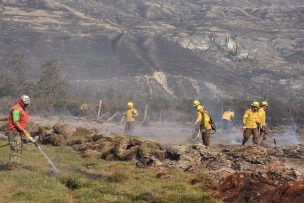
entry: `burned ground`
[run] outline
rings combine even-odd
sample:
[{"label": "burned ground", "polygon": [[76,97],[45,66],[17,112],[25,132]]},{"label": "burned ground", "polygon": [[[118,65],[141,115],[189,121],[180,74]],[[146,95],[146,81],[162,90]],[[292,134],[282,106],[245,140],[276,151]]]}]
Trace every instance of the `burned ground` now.
[{"label": "burned ground", "polygon": [[[74,130],[66,123],[59,123],[51,127],[44,127],[36,125],[31,125],[33,135],[39,135],[41,144],[62,145],[66,145],[70,146],[84,157],[95,157],[110,161],[130,161],[139,167],[166,168],[176,168],[197,177],[193,179],[192,184],[200,184],[201,181],[198,175],[202,173],[207,174],[210,180],[206,181],[204,176],[204,185],[201,186],[209,191],[212,196],[227,202],[298,202],[303,198],[304,182],[304,145],[300,144],[287,146],[264,146],[250,145],[246,146],[230,145],[215,145],[207,148],[201,144],[186,144],[164,145],[153,141],[149,141],[139,137],[116,136],[99,134],[96,130],[92,130],[81,127]],[[166,174],[159,173],[158,178],[171,178]],[[71,132],[64,135],[57,132]],[[57,126],[61,126],[60,131]]]}]

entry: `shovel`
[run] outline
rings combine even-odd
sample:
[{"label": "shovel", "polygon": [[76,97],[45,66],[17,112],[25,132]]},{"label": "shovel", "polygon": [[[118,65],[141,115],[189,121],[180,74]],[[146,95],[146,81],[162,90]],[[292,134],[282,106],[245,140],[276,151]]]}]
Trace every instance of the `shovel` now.
[{"label": "shovel", "polygon": [[[265,134],[272,139],[273,139],[274,145],[277,145],[276,140],[270,133]],[[259,127],[259,133],[261,136],[261,127]],[[262,142],[260,143],[263,143],[263,139]],[[268,129],[268,128],[267,127],[267,129]],[[269,130],[268,131],[269,133]]]},{"label": "shovel", "polygon": [[270,133],[266,134],[268,136],[272,139],[273,139],[274,143],[274,145],[277,145],[276,140]]}]

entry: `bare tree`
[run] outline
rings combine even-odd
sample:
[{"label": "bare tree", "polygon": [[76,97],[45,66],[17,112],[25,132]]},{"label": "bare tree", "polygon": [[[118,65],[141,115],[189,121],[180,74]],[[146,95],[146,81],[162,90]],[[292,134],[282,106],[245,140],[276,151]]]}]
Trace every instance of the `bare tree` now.
[{"label": "bare tree", "polygon": [[7,65],[8,69],[12,70],[13,72],[17,74],[17,84],[20,85],[24,82],[25,78],[24,77],[25,68],[24,61],[24,55],[19,53],[17,54],[16,54],[10,58]]},{"label": "bare tree", "polygon": [[58,67],[57,62],[57,61],[52,59],[47,61],[41,66],[44,70],[37,84],[38,88],[38,90],[37,94],[42,98],[46,99],[50,105],[53,105],[59,102],[61,102],[61,103],[67,99],[68,88],[68,84],[66,80],[61,74]]}]

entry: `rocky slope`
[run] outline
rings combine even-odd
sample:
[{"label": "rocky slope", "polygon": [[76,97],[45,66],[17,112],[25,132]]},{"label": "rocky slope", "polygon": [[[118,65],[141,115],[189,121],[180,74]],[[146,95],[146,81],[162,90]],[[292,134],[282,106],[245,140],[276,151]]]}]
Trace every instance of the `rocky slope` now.
[{"label": "rocky slope", "polygon": [[112,90],[124,93],[133,93],[135,88],[137,94],[146,96],[193,97],[211,95],[226,98],[245,95],[255,97],[266,94],[275,95],[285,99],[291,97],[303,98],[303,73],[304,40],[303,36],[304,4],[301,0],[284,1],[280,0],[230,1],[226,0],[218,1],[202,0],[198,1],[186,0],[179,1],[169,0],[150,0],[146,1],[128,0],[111,1],[107,0],[79,0],[75,1],[65,0],[15,0],[7,1],[1,0],[0,63],[0,69],[9,73],[5,65],[9,57],[16,53],[25,53],[28,79],[39,76],[41,63],[49,58],[56,58],[63,73],[67,75],[76,89],[102,94]]}]

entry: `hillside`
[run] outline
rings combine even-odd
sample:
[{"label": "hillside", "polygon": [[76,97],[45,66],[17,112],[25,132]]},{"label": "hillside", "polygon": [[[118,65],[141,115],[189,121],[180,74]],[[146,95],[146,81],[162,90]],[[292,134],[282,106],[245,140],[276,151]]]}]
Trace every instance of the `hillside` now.
[{"label": "hillside", "polygon": [[300,0],[285,1],[281,0],[230,1],[192,0],[175,1],[171,0],[150,0],[146,1],[128,0],[111,1],[107,0],[40,0],[2,1],[1,2],[0,63],[0,70],[7,73],[12,73],[5,67],[9,57],[16,53],[24,53],[27,66],[26,77],[34,80],[41,72],[40,65],[49,58],[57,59],[61,69],[77,90],[89,91],[92,95],[114,91],[126,94],[137,94],[143,96],[194,97],[199,95],[203,98],[210,96],[228,98],[245,96],[252,97],[271,95],[283,99],[294,97],[303,99],[304,73],[303,61],[304,51],[303,25],[304,21],[304,3]]}]

